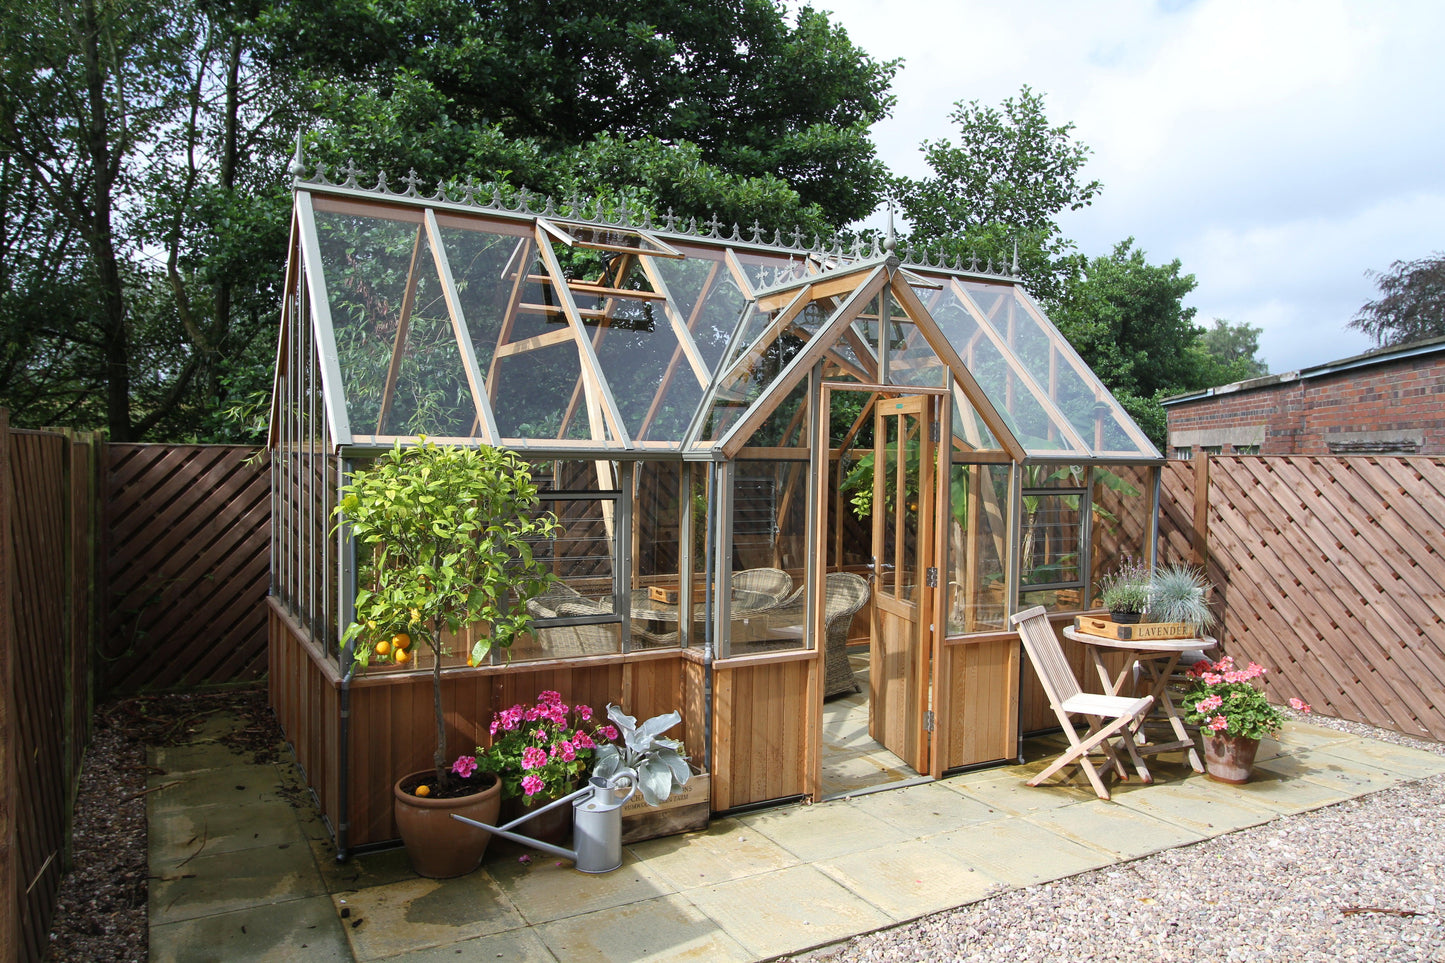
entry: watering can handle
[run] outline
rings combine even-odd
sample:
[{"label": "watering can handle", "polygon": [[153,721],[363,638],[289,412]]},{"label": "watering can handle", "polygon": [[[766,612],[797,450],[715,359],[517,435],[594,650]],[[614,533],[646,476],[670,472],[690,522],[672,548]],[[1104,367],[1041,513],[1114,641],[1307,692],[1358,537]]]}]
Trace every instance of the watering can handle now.
[{"label": "watering can handle", "polygon": [[625,780],[629,788],[628,794],[616,803],[619,807],[626,804],[635,794],[637,790],[637,775],[633,769],[621,769],[612,775],[607,781],[608,789],[615,794],[618,788],[618,783]]}]

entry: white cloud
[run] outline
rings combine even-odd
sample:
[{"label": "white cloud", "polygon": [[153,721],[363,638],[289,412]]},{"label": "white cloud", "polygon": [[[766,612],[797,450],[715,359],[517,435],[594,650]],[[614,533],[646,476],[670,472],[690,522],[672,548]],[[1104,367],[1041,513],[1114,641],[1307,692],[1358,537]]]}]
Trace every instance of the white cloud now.
[{"label": "white cloud", "polygon": [[1049,0],[1022,5],[911,0],[822,0],[860,45],[881,59],[904,55],[908,61],[893,87],[900,101],[894,117],[874,128],[883,158],[894,170],[916,176],[925,173],[917,142],[952,135],[946,116],[958,99],[996,103],[1025,83],[1046,94],[1051,120],[1076,123],[1075,136],[1095,150],[1087,171],[1106,185],[1093,207],[1063,219],[1065,230],[1089,254],[1104,254],[1116,240],[1133,235],[1155,262],[1179,258],[1200,283],[1192,302],[1205,320],[1216,315],[1263,326],[1262,353],[1274,370],[1287,370],[1352,354],[1368,345],[1341,327],[1374,289],[1363,272],[1445,248],[1445,191],[1440,160],[1445,151],[1445,121],[1436,101],[1445,84],[1445,62],[1436,49],[1445,31],[1445,4],[1324,0],[1315,3],[1220,0],[1164,4],[1133,0],[1086,4]]}]

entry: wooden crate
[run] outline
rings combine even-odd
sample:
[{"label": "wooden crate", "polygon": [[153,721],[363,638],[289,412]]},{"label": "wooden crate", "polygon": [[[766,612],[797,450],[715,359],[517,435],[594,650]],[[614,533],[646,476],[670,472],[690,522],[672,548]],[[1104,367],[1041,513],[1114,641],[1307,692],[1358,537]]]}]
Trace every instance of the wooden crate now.
[{"label": "wooden crate", "polygon": [[692,775],[686,786],[674,792],[657,807],[649,806],[639,792],[622,808],[622,840],[624,844],[706,828],[710,818],[710,776],[706,773]]},{"label": "wooden crate", "polygon": [[1140,641],[1195,637],[1197,633],[1196,627],[1188,623],[1155,623],[1143,622],[1131,624],[1117,623],[1107,618],[1076,616],[1075,621],[1075,630],[1083,633],[1125,641]]},{"label": "wooden crate", "polygon": [[679,588],[675,586],[654,585],[648,587],[648,595],[651,600],[673,605],[678,604],[680,592]]}]

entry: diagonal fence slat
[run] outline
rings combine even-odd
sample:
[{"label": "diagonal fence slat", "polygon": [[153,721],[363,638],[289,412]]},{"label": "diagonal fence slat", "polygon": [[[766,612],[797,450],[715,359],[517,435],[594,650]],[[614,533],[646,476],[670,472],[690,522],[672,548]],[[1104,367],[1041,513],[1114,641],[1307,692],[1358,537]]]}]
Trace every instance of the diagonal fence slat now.
[{"label": "diagonal fence slat", "polygon": [[[1278,701],[1296,693],[1326,713],[1408,733],[1445,740],[1445,491],[1445,460],[1416,456],[1209,456],[1207,500],[1208,575],[1216,586],[1222,641],[1235,657],[1252,659],[1271,668],[1266,687]],[[1193,544],[1196,475],[1192,465],[1175,462],[1164,467],[1159,540],[1160,557],[1188,558]]]},{"label": "diagonal fence slat", "polygon": [[270,481],[267,455],[252,448],[233,446],[121,445],[107,445],[106,517],[109,538],[107,559],[109,620],[101,668],[103,689],[113,693],[147,691],[253,681],[264,676],[266,668],[266,596],[269,586],[270,530]]}]

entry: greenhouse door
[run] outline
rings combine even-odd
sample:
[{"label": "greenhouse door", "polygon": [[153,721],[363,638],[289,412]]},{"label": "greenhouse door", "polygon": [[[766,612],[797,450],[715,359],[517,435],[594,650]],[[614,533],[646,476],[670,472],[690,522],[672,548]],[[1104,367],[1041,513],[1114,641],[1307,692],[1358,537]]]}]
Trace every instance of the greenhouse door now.
[{"label": "greenhouse door", "polygon": [[934,632],[938,577],[934,518],[941,502],[937,469],[937,410],[941,397],[922,394],[878,400],[875,406],[873,522],[872,534],[874,617],[871,642],[869,735],[921,774],[929,774],[935,735],[931,670],[940,634]]}]

